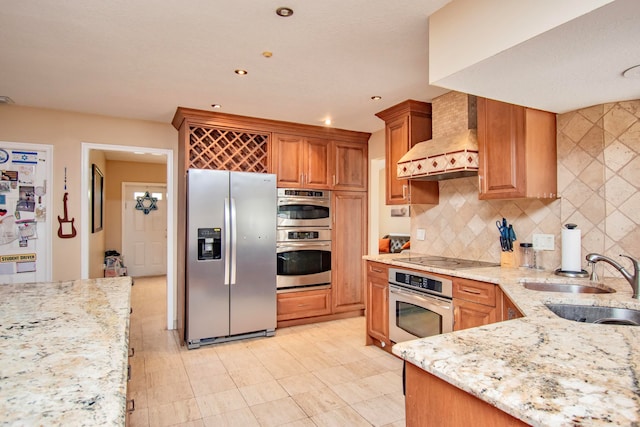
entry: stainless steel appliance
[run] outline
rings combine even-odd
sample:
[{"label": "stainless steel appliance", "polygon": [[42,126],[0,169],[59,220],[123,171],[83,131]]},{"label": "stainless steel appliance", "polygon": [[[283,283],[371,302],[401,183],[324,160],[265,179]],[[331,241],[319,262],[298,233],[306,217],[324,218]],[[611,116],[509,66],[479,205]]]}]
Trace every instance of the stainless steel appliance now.
[{"label": "stainless steel appliance", "polygon": [[306,290],[312,287],[317,289],[330,287],[331,281],[331,230],[324,228],[305,228],[295,227],[285,228],[279,227],[277,233],[277,286],[278,292],[286,292]]},{"label": "stainless steel appliance", "polygon": [[278,188],[277,223],[278,227],[312,227],[331,228],[331,191]]},{"label": "stainless steel appliance", "polygon": [[187,176],[186,296],[185,339],[189,348],[196,348],[200,345],[256,336],[274,336],[276,324],[276,265],[275,261],[276,245],[276,175],[270,174],[188,169]]},{"label": "stainless steel appliance", "polygon": [[457,270],[473,268],[494,267],[500,266],[501,264],[482,261],[470,260],[438,256],[424,256],[412,256],[404,258],[397,258],[396,261],[404,262],[423,266],[434,267],[453,270]]},{"label": "stainless steel appliance", "polygon": [[389,272],[389,337],[391,341],[396,343],[451,332],[453,328],[454,319],[452,301],[452,284],[451,280],[432,275],[405,270],[392,268]]}]

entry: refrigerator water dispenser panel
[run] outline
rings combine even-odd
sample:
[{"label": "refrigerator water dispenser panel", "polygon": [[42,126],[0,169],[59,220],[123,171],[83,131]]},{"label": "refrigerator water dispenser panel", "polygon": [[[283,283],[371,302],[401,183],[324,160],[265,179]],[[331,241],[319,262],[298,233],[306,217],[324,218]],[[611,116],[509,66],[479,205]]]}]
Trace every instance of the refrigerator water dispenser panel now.
[{"label": "refrigerator water dispenser panel", "polygon": [[198,260],[208,260],[221,259],[221,228],[197,228],[198,240]]}]

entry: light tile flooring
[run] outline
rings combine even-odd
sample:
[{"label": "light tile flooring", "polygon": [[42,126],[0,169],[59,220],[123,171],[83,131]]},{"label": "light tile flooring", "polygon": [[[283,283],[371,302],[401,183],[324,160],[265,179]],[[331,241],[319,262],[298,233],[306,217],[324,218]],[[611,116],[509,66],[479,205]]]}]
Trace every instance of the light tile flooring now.
[{"label": "light tile flooring", "polygon": [[404,398],[402,394],[402,361],[373,346],[365,347],[365,321],[363,317],[278,329],[275,336],[206,346],[191,351],[180,345],[177,332],[166,330],[166,297],[164,277],[136,278],[131,297],[133,310],[130,327],[130,346],[136,350],[130,361],[132,368],[132,379],[128,384],[128,399],[135,398],[135,411],[128,416],[128,426],[288,426],[292,427],[317,426],[404,426]]}]

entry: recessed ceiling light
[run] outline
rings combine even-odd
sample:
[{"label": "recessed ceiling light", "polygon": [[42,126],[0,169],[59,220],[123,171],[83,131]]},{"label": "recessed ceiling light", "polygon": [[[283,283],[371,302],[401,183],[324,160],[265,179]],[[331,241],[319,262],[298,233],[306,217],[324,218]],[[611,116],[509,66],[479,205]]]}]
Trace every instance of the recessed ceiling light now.
[{"label": "recessed ceiling light", "polygon": [[294,11],[291,8],[287,7],[280,7],[276,10],[276,14],[279,16],[284,17],[288,17],[292,15],[293,15]]},{"label": "recessed ceiling light", "polygon": [[0,104],[14,104],[14,101],[8,96],[0,96]]},{"label": "recessed ceiling light", "polygon": [[332,121],[330,118],[328,118],[324,120],[324,124],[328,126],[331,125]]},{"label": "recessed ceiling light", "polygon": [[636,65],[626,70],[622,73],[623,76],[627,78],[636,78],[634,79],[640,78],[640,65]]},{"label": "recessed ceiling light", "polygon": [[375,95],[377,96],[371,96],[371,100],[378,101],[376,100],[380,100],[383,98],[380,96]]},{"label": "recessed ceiling light", "polygon": [[248,71],[247,71],[243,69],[237,69],[236,68],[235,73],[239,75],[244,75],[248,74]]},{"label": "recessed ceiling light", "polygon": [[266,58],[268,58],[272,57],[273,53],[269,51],[264,51],[263,53],[262,51],[262,56]]},{"label": "recessed ceiling light", "polygon": [[211,107],[215,109],[220,109],[221,107],[221,105],[219,104],[211,104]]}]

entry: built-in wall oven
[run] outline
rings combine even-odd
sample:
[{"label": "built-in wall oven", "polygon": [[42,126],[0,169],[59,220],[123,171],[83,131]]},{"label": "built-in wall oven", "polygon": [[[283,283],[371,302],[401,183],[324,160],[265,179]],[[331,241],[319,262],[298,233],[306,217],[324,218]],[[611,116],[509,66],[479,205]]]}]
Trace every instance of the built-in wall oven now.
[{"label": "built-in wall oven", "polygon": [[331,229],[288,227],[290,228],[277,228],[277,286],[278,292],[286,292],[306,290],[312,287],[318,289],[331,287]]},{"label": "built-in wall oven", "polygon": [[451,280],[430,274],[391,268],[389,272],[389,339],[395,343],[451,332],[453,328],[454,318],[452,300],[452,284]]},{"label": "built-in wall oven", "polygon": [[277,227],[308,227],[331,228],[331,191],[278,188],[277,217]]}]

